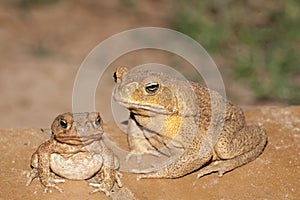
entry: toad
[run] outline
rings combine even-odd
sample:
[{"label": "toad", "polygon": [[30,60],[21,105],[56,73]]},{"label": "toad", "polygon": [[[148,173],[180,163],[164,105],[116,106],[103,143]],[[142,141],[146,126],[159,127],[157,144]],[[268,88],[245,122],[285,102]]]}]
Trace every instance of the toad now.
[{"label": "toad", "polygon": [[62,190],[57,184],[65,181],[65,179],[76,180],[88,180],[89,184],[94,187],[93,193],[100,191],[109,196],[114,186],[122,187],[118,170],[118,159],[109,148],[107,148],[102,139],[103,133],[103,122],[98,112],[84,113],[65,113],[56,117],[51,126],[52,133],[51,138],[39,146],[32,156],[31,161],[32,170],[27,185],[31,183],[34,178],[38,178],[41,183],[45,188],[45,192],[49,189],[54,188],[61,192]]},{"label": "toad", "polygon": [[136,169],[131,171],[142,174],[137,178],[176,178],[184,176],[198,170],[197,178],[217,171],[220,177],[225,173],[252,161],[260,155],[263,151],[267,142],[267,135],[262,127],[255,125],[246,125],[245,118],[242,109],[225,100],[220,94],[197,83],[179,79],[165,74],[144,69],[134,68],[130,70],[125,67],[119,67],[114,74],[114,78],[116,83],[113,95],[115,101],[124,106],[130,111],[127,133],[130,152],[127,157],[127,161],[131,156],[136,156],[138,162],[141,162],[141,157],[146,154],[152,154],[156,156],[165,156],[169,158],[164,164],[154,163],[152,168],[144,169]]}]

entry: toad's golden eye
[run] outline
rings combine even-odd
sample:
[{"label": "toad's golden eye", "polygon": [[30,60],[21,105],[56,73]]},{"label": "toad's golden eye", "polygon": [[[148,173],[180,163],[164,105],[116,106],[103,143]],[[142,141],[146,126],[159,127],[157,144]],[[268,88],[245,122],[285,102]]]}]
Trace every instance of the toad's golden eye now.
[{"label": "toad's golden eye", "polygon": [[60,119],[59,122],[60,126],[65,129],[68,127],[68,124],[66,120],[64,119]]},{"label": "toad's golden eye", "polygon": [[159,83],[155,82],[149,82],[151,83],[147,83],[145,86],[145,90],[147,94],[152,95],[156,94],[158,91],[160,86]]}]

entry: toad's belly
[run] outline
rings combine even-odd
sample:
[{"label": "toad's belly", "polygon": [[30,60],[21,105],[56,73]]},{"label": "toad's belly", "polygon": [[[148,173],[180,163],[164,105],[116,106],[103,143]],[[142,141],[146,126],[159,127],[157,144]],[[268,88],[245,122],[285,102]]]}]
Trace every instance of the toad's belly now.
[{"label": "toad's belly", "polygon": [[75,180],[79,180],[91,178],[92,176],[100,170],[103,162],[101,155],[97,154],[91,155],[90,153],[84,152],[79,152],[69,157],[67,156],[64,157],[59,154],[54,154],[56,153],[51,154],[50,165],[51,168],[53,172],[65,178]]}]

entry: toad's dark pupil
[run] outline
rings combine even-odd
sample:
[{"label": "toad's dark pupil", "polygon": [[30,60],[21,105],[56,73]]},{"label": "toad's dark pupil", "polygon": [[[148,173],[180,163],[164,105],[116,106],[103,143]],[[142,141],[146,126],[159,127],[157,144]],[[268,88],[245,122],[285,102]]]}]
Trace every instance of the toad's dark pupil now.
[{"label": "toad's dark pupil", "polygon": [[117,82],[117,76],[116,72],[114,72],[113,77],[115,82]]},{"label": "toad's dark pupil", "polygon": [[96,125],[100,125],[101,120],[100,117],[98,117],[95,122]]},{"label": "toad's dark pupil", "polygon": [[151,83],[146,84],[145,89],[145,91],[149,94],[154,94],[158,91],[159,87],[159,84],[155,82]]},{"label": "toad's dark pupil", "polygon": [[59,122],[61,127],[63,128],[67,128],[67,124],[68,125],[66,121],[67,120],[61,119]]}]

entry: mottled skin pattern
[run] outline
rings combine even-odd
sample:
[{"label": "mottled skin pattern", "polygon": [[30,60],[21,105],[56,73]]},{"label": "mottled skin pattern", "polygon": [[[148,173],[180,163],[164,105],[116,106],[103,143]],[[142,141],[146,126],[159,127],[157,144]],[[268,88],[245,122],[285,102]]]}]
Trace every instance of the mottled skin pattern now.
[{"label": "mottled skin pattern", "polygon": [[[243,111],[239,108],[226,101],[216,92],[212,91],[207,88],[195,83],[177,79],[161,73],[153,72],[142,69],[133,69],[129,70],[124,67],[119,67],[114,74],[116,84],[114,92],[114,99],[122,105],[128,108],[130,112],[128,128],[128,140],[131,151],[128,157],[137,156],[139,162],[142,155],[146,153],[157,155],[173,155],[172,152],[177,152],[173,160],[161,167],[150,170],[135,170],[134,172],[143,174],[138,178],[178,178],[199,169],[197,178],[207,174],[217,171],[221,177],[225,172],[230,171],[253,160],[261,154],[267,142],[267,136],[264,130],[258,126],[250,126],[246,125]],[[223,129],[218,132],[218,127]]]},{"label": "mottled skin pattern", "polygon": [[[27,185],[29,185],[33,179],[37,177],[41,183],[45,187],[45,191],[52,188],[55,188],[61,192],[63,191],[55,183],[65,182],[65,179],[77,180],[88,180],[89,184],[96,188],[93,192],[102,191],[108,196],[116,183],[121,188],[120,175],[117,171],[118,166],[118,161],[111,150],[106,147],[101,138],[103,134],[102,126],[103,126],[102,120],[98,112],[93,112],[91,113],[64,113],[55,118],[51,128],[52,132],[52,135],[50,139],[40,145],[36,151],[32,156],[31,163],[32,170]],[[56,179],[56,175],[58,175],[64,179]]]}]

